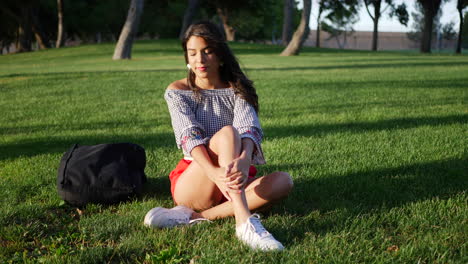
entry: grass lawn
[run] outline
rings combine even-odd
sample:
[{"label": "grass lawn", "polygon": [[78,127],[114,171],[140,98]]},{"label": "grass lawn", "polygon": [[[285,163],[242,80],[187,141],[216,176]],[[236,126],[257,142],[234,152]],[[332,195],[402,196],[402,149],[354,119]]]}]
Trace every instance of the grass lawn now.
[{"label": "grass lawn", "polygon": [[[0,56],[0,262],[91,263],[99,262],[194,263],[468,263],[468,154],[468,57],[446,54],[426,55],[392,52],[342,51],[308,48],[298,57],[279,57],[280,47],[237,43],[232,45],[249,77],[254,80],[260,100],[260,117],[265,135],[263,146],[268,165],[258,167],[260,174],[280,170],[289,172],[294,177],[295,187],[291,195],[263,217],[264,224],[288,249],[279,253],[255,252],[240,244],[234,236],[234,219],[225,219],[208,224],[164,230],[146,228],[142,224],[145,213],[155,206],[173,207],[167,175],[183,155],[176,147],[163,92],[169,83],[187,75],[179,43],[172,40],[138,42],[134,44],[132,61],[112,61],[113,44],[89,45],[21,54]],[[90,205],[79,211],[63,203],[56,193],[56,174],[61,155],[76,142],[82,145],[130,141],[146,148],[148,182],[143,196],[126,203],[110,206]]]}]

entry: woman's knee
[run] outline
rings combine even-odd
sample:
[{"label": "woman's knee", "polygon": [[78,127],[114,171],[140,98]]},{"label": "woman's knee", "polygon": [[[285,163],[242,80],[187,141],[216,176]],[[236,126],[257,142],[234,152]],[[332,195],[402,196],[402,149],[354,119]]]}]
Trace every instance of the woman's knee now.
[{"label": "woman's knee", "polygon": [[264,194],[266,199],[272,201],[281,199],[286,197],[291,191],[293,187],[293,182],[292,178],[288,173],[279,171],[266,176],[265,180],[269,183],[264,187],[267,187]]},{"label": "woman's knee", "polygon": [[285,195],[285,196],[289,194],[292,189],[294,184],[293,181],[293,180],[289,173],[280,171],[279,172],[275,172],[276,177],[275,181],[275,185],[281,187],[282,191]]},{"label": "woman's knee", "polygon": [[227,147],[232,146],[236,149],[236,151],[241,151],[237,149],[241,148],[241,142],[240,135],[236,128],[231,125],[230,125],[222,127],[218,132],[214,134],[209,143],[209,147],[210,151],[214,152],[214,154],[218,155],[221,151]]},{"label": "woman's knee", "polygon": [[222,127],[215,135],[219,136],[217,137],[230,138],[234,138],[232,139],[238,138],[240,137],[239,133],[235,127],[231,125],[229,125]]}]

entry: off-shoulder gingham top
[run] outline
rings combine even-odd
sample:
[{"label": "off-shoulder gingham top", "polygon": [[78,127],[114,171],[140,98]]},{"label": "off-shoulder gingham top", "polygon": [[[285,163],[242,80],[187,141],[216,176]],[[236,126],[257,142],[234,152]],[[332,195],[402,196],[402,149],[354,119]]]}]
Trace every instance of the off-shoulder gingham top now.
[{"label": "off-shoulder gingham top", "polygon": [[184,90],[168,89],[165,93],[165,99],[168,105],[176,141],[178,148],[182,148],[185,158],[190,159],[190,154],[193,148],[202,144],[206,145],[211,137],[224,126],[231,125],[237,129],[242,138],[251,138],[255,144],[255,149],[252,158],[252,164],[265,164],[263,153],[261,147],[261,142],[263,137],[263,133],[256,113],[253,107],[247,102],[235,94],[233,88],[225,88],[223,89],[201,90],[201,100],[196,100],[194,94],[191,90]]}]

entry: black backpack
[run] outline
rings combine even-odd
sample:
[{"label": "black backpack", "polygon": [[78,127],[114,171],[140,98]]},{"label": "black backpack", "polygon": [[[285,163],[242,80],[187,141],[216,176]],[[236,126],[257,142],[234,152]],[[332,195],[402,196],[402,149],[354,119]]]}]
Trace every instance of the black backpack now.
[{"label": "black backpack", "polygon": [[58,193],[62,199],[71,204],[77,206],[82,206],[88,203],[93,203],[110,204],[126,200],[133,196],[141,194],[143,185],[147,180],[144,171],[146,164],[146,158],[145,151],[141,146],[130,143],[117,143],[113,144],[103,144],[88,146],[79,146],[76,144],[69,150],[62,157],[58,171],[57,185]]}]

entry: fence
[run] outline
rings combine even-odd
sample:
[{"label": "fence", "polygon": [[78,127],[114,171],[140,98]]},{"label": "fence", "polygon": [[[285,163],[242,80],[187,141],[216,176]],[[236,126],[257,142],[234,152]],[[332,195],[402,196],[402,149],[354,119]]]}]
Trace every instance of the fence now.
[{"label": "fence", "polygon": [[[345,36],[343,35],[337,38],[333,37],[328,33],[324,31],[320,31],[320,46],[326,48],[342,48],[347,49],[370,50],[372,46],[372,36],[373,32],[367,31],[356,31]],[[420,44],[417,42],[410,40],[405,32],[379,32],[378,39],[378,50],[401,50],[418,49]],[[457,42],[456,40],[447,40],[434,38],[432,42],[432,49],[455,49]],[[311,30],[308,38],[305,43],[306,46],[316,46],[316,30]]]}]

